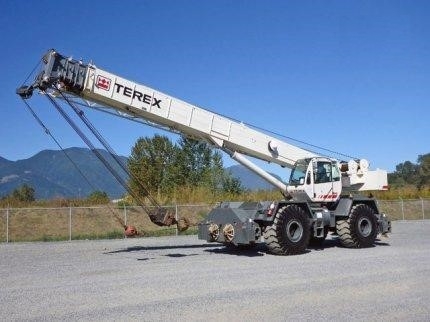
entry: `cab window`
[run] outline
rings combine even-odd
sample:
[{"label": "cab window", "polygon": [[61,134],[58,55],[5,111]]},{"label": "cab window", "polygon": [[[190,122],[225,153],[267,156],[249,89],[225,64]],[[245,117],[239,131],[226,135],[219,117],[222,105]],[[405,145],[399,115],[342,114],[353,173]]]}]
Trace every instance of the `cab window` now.
[{"label": "cab window", "polygon": [[295,165],[291,173],[290,178],[290,185],[303,185],[305,182],[305,177],[308,165],[308,161],[306,160],[299,160]]},{"label": "cab window", "polygon": [[340,179],[340,174],[339,169],[336,163],[332,163],[332,180],[335,181],[339,181]]},{"label": "cab window", "polygon": [[322,183],[331,182],[332,180],[332,167],[331,162],[318,161],[317,164],[316,169],[314,169],[314,182],[317,183]]}]

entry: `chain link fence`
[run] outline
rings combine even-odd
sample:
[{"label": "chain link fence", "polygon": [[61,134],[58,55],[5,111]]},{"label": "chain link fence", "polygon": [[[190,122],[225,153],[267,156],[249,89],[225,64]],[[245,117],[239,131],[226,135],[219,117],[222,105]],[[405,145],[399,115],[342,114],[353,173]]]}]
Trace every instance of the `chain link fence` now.
[{"label": "chain link fence", "polygon": [[190,221],[190,228],[184,232],[178,232],[176,226],[166,227],[160,227],[153,224],[140,206],[69,207],[53,208],[16,208],[0,209],[0,242],[45,241],[122,238],[124,237],[124,229],[120,221],[116,217],[120,218],[123,223],[135,226],[139,232],[141,236],[155,236],[185,234],[192,234],[197,233],[197,225],[215,205],[202,204],[204,205],[183,205],[165,206],[174,213],[177,219],[186,218]]},{"label": "chain link fence", "polygon": [[388,200],[390,201],[383,200],[377,201],[380,208],[380,211],[388,215],[391,220],[409,220],[430,219],[430,199],[403,199],[399,198],[398,200]]},{"label": "chain link fence", "polygon": [[[0,209],[0,242],[43,241],[50,241],[88,239],[124,238],[123,228],[120,223],[115,217],[120,217],[125,224],[135,225],[142,236],[155,236],[183,234],[177,231],[176,226],[167,227],[159,227],[150,222],[148,217],[141,207],[135,206],[121,206],[109,207],[98,207],[34,208],[18,208]],[[430,219],[430,199],[421,199],[413,200],[400,199],[391,201],[379,200],[380,211],[387,214],[391,220],[411,220]],[[184,234],[196,234],[198,224],[215,205],[203,204],[201,205],[177,205],[165,207],[174,213],[177,219],[186,218],[190,221],[190,228]]]}]

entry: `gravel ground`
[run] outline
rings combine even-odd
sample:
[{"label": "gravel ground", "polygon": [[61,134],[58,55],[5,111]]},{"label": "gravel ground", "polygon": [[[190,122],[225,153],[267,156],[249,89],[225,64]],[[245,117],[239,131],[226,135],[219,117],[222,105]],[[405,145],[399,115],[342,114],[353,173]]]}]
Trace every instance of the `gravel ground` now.
[{"label": "gravel ground", "polygon": [[210,244],[197,240],[197,236],[188,236],[118,240],[0,244],[0,321],[29,320],[88,320],[92,321],[111,320],[140,320],[156,321],[160,320],[279,321],[291,320],[430,321],[430,221],[393,222],[393,232],[389,239],[381,239],[375,247],[366,249],[342,249],[334,236],[329,236],[321,249],[311,249],[304,255],[284,257],[267,254],[264,245],[245,251],[229,250],[216,244]]}]

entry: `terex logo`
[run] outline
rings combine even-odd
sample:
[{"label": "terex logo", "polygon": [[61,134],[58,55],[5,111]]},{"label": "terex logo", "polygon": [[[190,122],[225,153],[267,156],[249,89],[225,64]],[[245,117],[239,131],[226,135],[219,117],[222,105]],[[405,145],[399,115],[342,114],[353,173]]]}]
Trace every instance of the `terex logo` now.
[{"label": "terex logo", "polygon": [[115,83],[114,87],[116,93],[121,94],[125,96],[130,97],[133,99],[136,99],[143,103],[153,106],[155,106],[161,109],[160,105],[161,101],[155,97],[151,100],[152,97],[150,95],[144,94],[138,91],[123,85],[116,83]]},{"label": "terex logo", "polygon": [[96,87],[97,87],[104,90],[109,91],[111,82],[111,79],[108,78],[100,75],[97,76]]}]

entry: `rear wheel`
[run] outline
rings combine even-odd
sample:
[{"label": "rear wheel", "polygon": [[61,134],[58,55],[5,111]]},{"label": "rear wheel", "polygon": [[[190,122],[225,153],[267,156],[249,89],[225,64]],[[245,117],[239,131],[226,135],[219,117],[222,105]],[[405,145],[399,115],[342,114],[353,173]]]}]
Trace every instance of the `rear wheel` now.
[{"label": "rear wheel", "polygon": [[336,224],[336,229],[341,243],[344,247],[355,248],[363,248],[372,246],[376,240],[377,234],[377,220],[373,209],[365,204],[357,204],[352,207],[348,219],[342,220],[338,220]]},{"label": "rear wheel", "polygon": [[308,246],[310,234],[309,223],[309,218],[303,209],[296,205],[289,205],[279,208],[276,214],[272,226],[267,226],[264,232],[264,238],[267,246],[270,252],[277,255],[290,255],[303,253]]}]

